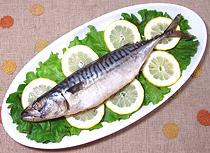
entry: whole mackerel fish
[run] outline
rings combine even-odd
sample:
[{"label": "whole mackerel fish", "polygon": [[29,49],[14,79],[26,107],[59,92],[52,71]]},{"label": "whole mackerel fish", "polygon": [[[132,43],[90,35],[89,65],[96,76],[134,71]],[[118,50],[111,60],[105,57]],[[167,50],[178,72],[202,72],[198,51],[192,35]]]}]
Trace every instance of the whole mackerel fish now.
[{"label": "whole mackerel fish", "polygon": [[101,104],[107,99],[114,94],[131,82],[138,74],[143,64],[153,50],[153,49],[159,42],[165,38],[170,37],[182,37],[189,38],[190,36],[175,30],[181,17],[179,13],[163,34],[156,36],[150,40],[139,42],[132,44],[128,44],[104,56],[80,69],[68,77],[49,91],[42,95],[24,110],[21,115],[23,120],[35,122],[57,118],[64,116],[68,116],[74,114],[96,107]]}]

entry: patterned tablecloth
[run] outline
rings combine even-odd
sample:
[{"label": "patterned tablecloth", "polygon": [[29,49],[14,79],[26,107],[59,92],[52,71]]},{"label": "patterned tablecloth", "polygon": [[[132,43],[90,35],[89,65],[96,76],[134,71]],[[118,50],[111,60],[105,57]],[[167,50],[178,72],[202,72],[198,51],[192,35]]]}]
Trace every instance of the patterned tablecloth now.
[{"label": "patterned tablecloth", "polygon": [[[21,1],[15,0],[0,0],[0,91],[0,105],[7,89],[16,75],[25,64],[43,48],[67,32],[82,24],[103,14],[123,7],[141,3],[156,2],[166,2],[173,3],[185,6],[197,12],[204,20],[208,29],[210,25],[210,8],[210,1],[206,0],[198,0],[194,1],[188,0],[157,0],[117,0],[113,1],[101,0],[77,0],[79,1],[67,0],[60,1],[52,0]],[[117,133],[97,141],[77,147],[67,149],[57,150],[57,152],[73,152],[77,153],[88,152],[94,153],[99,152],[133,152],[156,153],[210,153],[210,126],[205,126],[202,124],[210,125],[210,100],[210,65],[209,42],[208,40],[207,48],[200,64],[193,76],[187,82],[181,90],[167,103],[140,121]],[[56,152],[54,151],[38,150],[25,147],[17,143],[10,138],[4,130],[0,123],[0,153],[10,153],[19,152],[23,153],[48,152]]]}]

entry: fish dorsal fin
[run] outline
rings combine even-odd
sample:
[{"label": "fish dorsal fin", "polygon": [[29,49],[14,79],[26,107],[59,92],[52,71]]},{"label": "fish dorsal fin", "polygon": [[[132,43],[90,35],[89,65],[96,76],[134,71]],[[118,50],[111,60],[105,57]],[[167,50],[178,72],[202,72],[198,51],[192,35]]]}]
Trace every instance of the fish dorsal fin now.
[{"label": "fish dorsal fin", "polygon": [[83,84],[85,83],[82,82],[78,82],[78,83],[69,88],[67,91],[72,93],[73,94],[77,92],[83,88]]}]

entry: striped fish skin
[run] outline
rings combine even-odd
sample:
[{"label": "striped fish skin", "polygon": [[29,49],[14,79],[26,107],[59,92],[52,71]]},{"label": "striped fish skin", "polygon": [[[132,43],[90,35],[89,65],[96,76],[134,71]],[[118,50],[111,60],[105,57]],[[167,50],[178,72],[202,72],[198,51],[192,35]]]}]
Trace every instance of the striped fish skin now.
[{"label": "striped fish skin", "polygon": [[75,93],[74,88],[75,86],[72,87],[73,91],[69,90],[67,91],[63,91],[63,95],[67,101],[69,105],[69,109],[66,115],[70,115],[98,106],[111,96],[117,92],[122,88],[131,82],[138,74],[143,63],[156,44],[157,43],[151,42],[137,43],[130,45],[126,45],[115,51],[86,66],[85,68],[81,69],[68,78],[68,81],[71,81],[72,77],[73,76],[78,78],[78,85],[80,88],[75,87],[77,91]]},{"label": "striped fish skin", "polygon": [[68,77],[52,89],[44,94],[35,101],[23,111],[22,116],[23,120],[36,122],[56,118],[63,116],[68,116],[89,109],[93,108],[101,104],[107,99],[114,94],[131,82],[138,74],[143,64],[156,45],[163,39],[173,34],[176,26],[180,17],[177,16],[167,30],[163,34],[159,35],[152,39],[147,41],[139,42],[132,44],[128,44],[104,56],[80,69]]}]

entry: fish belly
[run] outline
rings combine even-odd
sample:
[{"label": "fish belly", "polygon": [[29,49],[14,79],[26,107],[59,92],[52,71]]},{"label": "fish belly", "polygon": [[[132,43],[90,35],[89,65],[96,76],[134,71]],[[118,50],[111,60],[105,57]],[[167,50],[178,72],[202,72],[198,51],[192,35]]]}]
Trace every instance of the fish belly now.
[{"label": "fish belly", "polygon": [[69,104],[69,110],[67,114],[68,115],[74,114],[85,110],[93,108],[101,104],[107,99],[111,96],[116,93],[121,89],[132,81],[139,72],[140,69],[143,63],[143,61],[141,57],[136,56],[135,58],[131,57],[130,58],[130,59],[126,61],[122,64],[111,71],[107,72],[96,81],[90,85],[77,92],[73,94],[69,92],[65,94],[65,97]]}]

